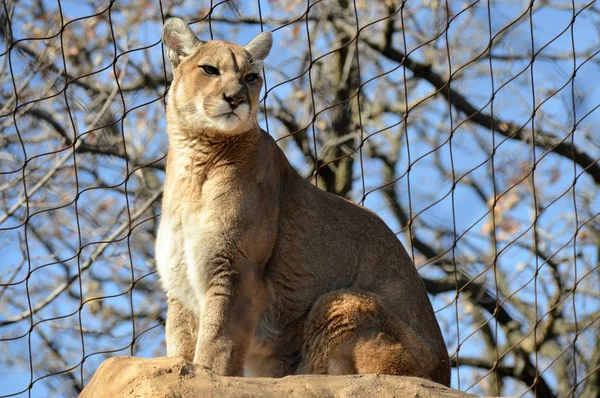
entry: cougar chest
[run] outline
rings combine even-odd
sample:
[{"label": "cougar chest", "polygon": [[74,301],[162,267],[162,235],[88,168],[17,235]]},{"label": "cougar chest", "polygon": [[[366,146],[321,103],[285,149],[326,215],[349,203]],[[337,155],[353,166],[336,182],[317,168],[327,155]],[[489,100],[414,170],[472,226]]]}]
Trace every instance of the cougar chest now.
[{"label": "cougar chest", "polygon": [[185,259],[185,245],[181,218],[179,215],[163,214],[157,234],[156,253],[156,261],[157,269],[163,289],[170,295],[174,296],[184,303],[196,303],[195,294],[187,275],[187,265]]},{"label": "cougar chest", "polygon": [[219,194],[219,190],[215,188],[218,183],[193,176],[174,173],[169,176],[168,187],[165,191],[165,196],[163,204],[163,213],[157,236],[156,255],[158,271],[162,285],[166,292],[182,301],[186,306],[195,311],[201,311],[205,291],[204,280],[202,273],[203,268],[209,260],[214,248],[220,245],[219,239],[223,236],[225,228],[221,222],[218,212],[219,206],[214,196]]}]

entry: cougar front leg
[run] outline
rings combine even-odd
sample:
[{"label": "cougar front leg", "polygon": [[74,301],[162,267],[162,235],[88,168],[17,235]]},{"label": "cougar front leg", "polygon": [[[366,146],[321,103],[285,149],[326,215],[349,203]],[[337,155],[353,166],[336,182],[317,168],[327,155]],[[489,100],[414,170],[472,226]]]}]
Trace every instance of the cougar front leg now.
[{"label": "cougar front leg", "polygon": [[172,357],[182,357],[187,360],[193,361],[198,338],[198,319],[196,315],[182,304],[176,297],[168,296],[168,304],[166,324],[166,336],[167,356]]},{"label": "cougar front leg", "polygon": [[239,254],[235,259],[231,260],[225,256],[216,256],[208,265],[207,289],[204,298],[203,310],[200,316],[201,328],[199,332],[194,361],[222,375],[229,376],[243,376],[243,367],[245,358],[258,321],[257,298],[257,293],[261,291],[256,273],[256,266]]},{"label": "cougar front leg", "polygon": [[[235,206],[224,203],[222,207],[230,210],[226,212],[214,213],[206,209],[199,210],[191,209],[188,213],[184,213],[183,228],[186,242],[185,247],[185,258],[187,266],[187,276],[196,296],[196,303],[198,307],[199,327],[197,343],[195,351],[194,362],[210,369],[219,374],[229,376],[243,376],[243,364],[258,321],[258,307],[262,291],[261,280],[256,263],[246,257],[240,249],[243,244],[242,233],[239,229],[239,218],[233,210]],[[252,253],[251,247],[247,252]]]}]

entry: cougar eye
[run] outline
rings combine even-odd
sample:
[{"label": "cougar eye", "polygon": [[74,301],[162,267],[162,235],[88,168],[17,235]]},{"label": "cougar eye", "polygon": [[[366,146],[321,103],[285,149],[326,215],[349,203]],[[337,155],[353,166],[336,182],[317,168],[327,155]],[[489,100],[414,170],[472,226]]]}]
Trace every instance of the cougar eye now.
[{"label": "cougar eye", "polygon": [[206,65],[202,65],[200,66],[207,75],[216,76],[220,74],[218,69],[212,66]]},{"label": "cougar eye", "polygon": [[251,83],[255,82],[258,78],[260,76],[256,73],[249,73],[251,74],[247,74],[244,79],[246,82]]}]

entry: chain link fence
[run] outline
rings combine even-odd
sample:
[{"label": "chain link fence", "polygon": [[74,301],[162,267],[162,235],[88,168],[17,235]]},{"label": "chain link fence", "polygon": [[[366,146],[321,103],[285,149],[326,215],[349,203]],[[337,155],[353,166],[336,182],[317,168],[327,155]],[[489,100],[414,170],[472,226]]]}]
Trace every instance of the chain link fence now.
[{"label": "chain link fence", "polygon": [[297,170],[320,187],[367,206],[385,220],[411,253],[429,292],[452,359],[452,387],[478,394],[553,397],[600,397],[600,155],[598,71],[600,67],[600,8],[595,1],[451,0],[258,0],[254,1],[100,0],[3,0],[0,11],[0,396],[72,396],[81,391],[103,359],[116,355],[163,356],[166,300],[158,285],[153,258],[167,145],[163,104],[171,73],[160,40],[162,22],[169,16],[182,16],[202,39],[224,39],[243,44],[263,29],[273,31],[275,44],[266,64],[260,125],[277,140]]}]

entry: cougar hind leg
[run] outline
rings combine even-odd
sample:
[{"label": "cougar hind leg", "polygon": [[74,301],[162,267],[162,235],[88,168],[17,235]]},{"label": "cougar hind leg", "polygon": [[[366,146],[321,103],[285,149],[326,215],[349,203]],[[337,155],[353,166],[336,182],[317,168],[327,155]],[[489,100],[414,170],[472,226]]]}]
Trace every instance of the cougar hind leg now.
[{"label": "cougar hind leg", "polygon": [[304,331],[304,342],[302,350],[302,360],[296,373],[309,373],[340,375],[347,374],[366,374],[370,373],[413,376],[434,380],[432,376],[427,370],[432,364],[430,352],[420,339],[397,317],[390,316],[374,294],[355,290],[339,290],[324,295],[315,303],[308,316]]}]

